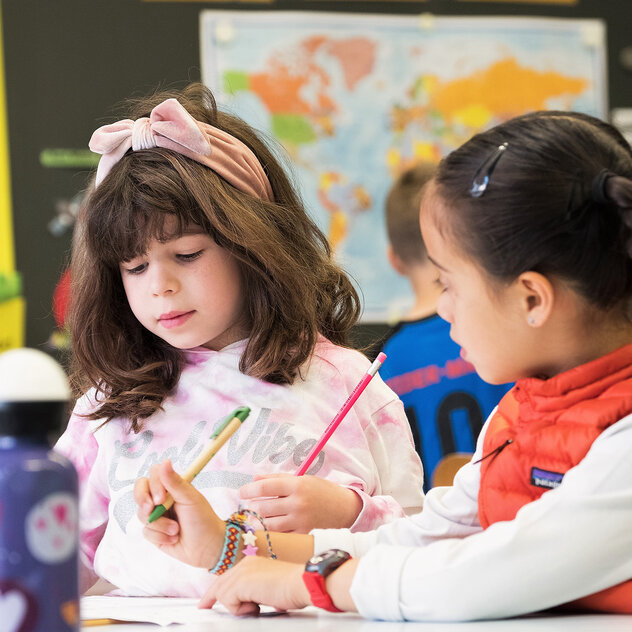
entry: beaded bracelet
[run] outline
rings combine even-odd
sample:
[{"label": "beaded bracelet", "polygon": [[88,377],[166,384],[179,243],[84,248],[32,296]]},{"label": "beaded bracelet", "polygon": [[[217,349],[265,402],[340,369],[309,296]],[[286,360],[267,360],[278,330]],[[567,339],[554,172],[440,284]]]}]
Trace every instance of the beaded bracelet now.
[{"label": "beaded bracelet", "polygon": [[252,516],[260,522],[265,535],[269,554],[272,559],[277,559],[273,551],[268,531],[262,518],[255,512],[246,508],[240,508],[237,512],[233,513],[226,522],[226,527],[224,543],[222,552],[216,565],[209,572],[216,575],[221,575],[229,569],[236,563],[236,559],[239,546],[239,534],[241,531],[241,537],[245,546],[242,552],[247,556],[256,555],[258,550],[254,528],[247,524],[247,515]]},{"label": "beaded bracelet", "polygon": [[209,572],[216,575],[221,575],[234,565],[236,558],[237,549],[239,545],[239,537],[238,535],[241,529],[240,527],[226,520],[226,527],[224,543],[222,552],[216,565]]}]

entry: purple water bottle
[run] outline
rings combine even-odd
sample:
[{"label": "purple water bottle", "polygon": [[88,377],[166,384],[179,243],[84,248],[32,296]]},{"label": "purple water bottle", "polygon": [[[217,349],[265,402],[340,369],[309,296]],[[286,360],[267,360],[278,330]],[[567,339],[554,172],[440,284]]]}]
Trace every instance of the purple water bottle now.
[{"label": "purple water bottle", "polygon": [[48,438],[51,433],[59,430],[64,419],[69,392],[67,378],[62,368],[48,354],[32,349],[16,349],[0,354],[0,629],[4,632],[75,632],[79,630],[78,560],[78,484],[76,471],[67,459],[51,450]]}]

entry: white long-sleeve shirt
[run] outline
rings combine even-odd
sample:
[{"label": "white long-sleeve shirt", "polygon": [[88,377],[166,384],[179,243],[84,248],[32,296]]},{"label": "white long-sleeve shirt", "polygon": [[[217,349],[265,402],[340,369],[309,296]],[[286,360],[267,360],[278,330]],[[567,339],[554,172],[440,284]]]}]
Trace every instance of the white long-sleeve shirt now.
[{"label": "white long-sleeve shirt", "polygon": [[473,462],[481,457],[486,425],[481,433],[473,460],[459,471],[452,487],[436,488],[428,492],[422,513],[395,521],[372,532],[351,534],[348,530],[314,530],[316,552],[331,548],[342,548],[361,558],[351,588],[351,595],[360,613],[367,618],[394,620],[467,620],[508,617],[544,609],[594,593],[632,578],[632,414],[606,429],[596,440],[583,460],[566,473],[560,485],[520,509],[514,520],[495,523],[483,531],[478,518],[478,492],[480,481],[480,465]]},{"label": "white long-sleeve shirt", "polygon": [[[238,406],[250,406],[251,413],[242,426],[195,479],[193,484],[204,494],[220,517],[227,518],[240,505],[239,488],[253,479],[253,474],[294,473],[371,364],[361,353],[339,347],[321,337],[308,365],[292,386],[272,384],[240,373],[238,366],[246,341],[235,343],[218,352],[200,348],[187,352],[188,362],[176,388],[138,434],[131,433],[128,419],[114,419],[102,426],[102,420],[88,420],[80,415],[95,410],[94,393],[90,393],[78,401],[66,430],[55,447],[76,465],[80,482],[81,559],[83,564],[82,589],[86,589],[100,576],[128,595],[201,596],[213,579],[206,570],[193,568],[166,555],[144,539],[133,496],[133,485],[137,478],[147,475],[151,466],[169,458],[177,471],[184,472],[206,444],[217,423]],[[415,451],[408,422],[399,398],[376,375],[307,472],[327,479],[357,492],[364,503],[352,529],[367,530],[420,509],[423,501],[421,463]]]}]

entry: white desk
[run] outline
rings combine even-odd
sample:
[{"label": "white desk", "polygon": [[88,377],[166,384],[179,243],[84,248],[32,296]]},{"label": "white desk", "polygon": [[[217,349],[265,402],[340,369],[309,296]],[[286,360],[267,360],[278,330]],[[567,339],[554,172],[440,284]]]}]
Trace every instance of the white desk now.
[{"label": "white desk", "polygon": [[311,608],[277,616],[266,615],[259,617],[233,617],[229,615],[220,615],[213,622],[201,623],[191,623],[161,627],[154,624],[138,623],[125,623],[81,628],[82,632],[159,632],[163,630],[171,632],[339,632],[343,630],[347,632],[628,632],[632,631],[632,616],[608,615],[536,616],[515,619],[464,623],[432,623],[367,621],[354,614],[331,614]]}]

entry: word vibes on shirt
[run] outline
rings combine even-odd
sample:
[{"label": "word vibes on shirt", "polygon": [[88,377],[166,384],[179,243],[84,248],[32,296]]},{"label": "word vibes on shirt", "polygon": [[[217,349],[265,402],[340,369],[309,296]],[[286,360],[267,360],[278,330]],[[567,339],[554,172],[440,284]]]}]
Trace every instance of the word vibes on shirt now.
[{"label": "word vibes on shirt", "polygon": [[[265,461],[276,465],[290,461],[285,471],[293,471],[299,467],[317,442],[318,438],[299,439],[296,435],[296,430],[291,423],[276,423],[269,420],[271,409],[262,409],[256,421],[248,431],[243,427],[237,431],[222,450],[223,461],[227,467],[221,470],[210,467],[196,476],[195,485],[200,490],[218,487],[236,489],[253,480],[253,474],[257,466]],[[187,469],[205,446],[211,433],[207,431],[208,421],[200,421],[194,425],[188,437],[181,443],[161,451],[151,450],[155,434],[148,428],[128,442],[115,441],[112,461],[108,473],[108,483],[111,491],[116,493],[113,512],[123,532],[137,510],[133,497],[133,486],[136,479],[147,475],[152,466],[170,458],[175,470],[181,472]],[[322,450],[306,474],[316,474],[322,467],[326,455]],[[261,467],[261,472],[268,471],[265,467]]]}]

